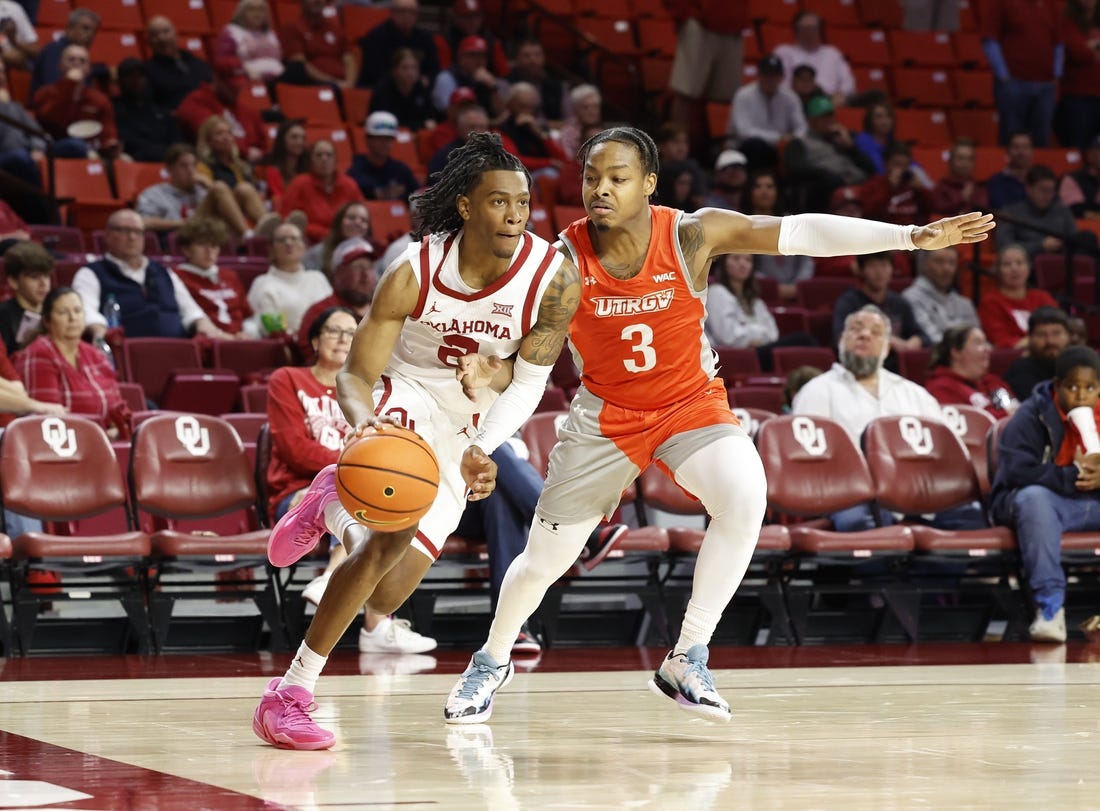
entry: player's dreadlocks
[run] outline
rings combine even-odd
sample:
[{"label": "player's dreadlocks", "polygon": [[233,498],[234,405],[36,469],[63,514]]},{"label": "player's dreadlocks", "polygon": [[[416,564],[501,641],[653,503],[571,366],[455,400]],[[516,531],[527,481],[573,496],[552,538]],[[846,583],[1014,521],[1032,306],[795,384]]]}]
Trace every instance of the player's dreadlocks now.
[{"label": "player's dreadlocks", "polygon": [[492,133],[472,133],[466,143],[452,151],[444,169],[433,176],[434,183],[429,187],[411,196],[410,203],[417,212],[413,238],[418,239],[429,233],[452,233],[462,229],[464,222],[455,207],[458,195],[469,195],[476,186],[484,172],[497,170],[522,172],[530,185],[532,178],[519,159],[504,149],[499,135]]},{"label": "player's dreadlocks", "polygon": [[595,146],[607,142],[617,142],[626,144],[634,147],[638,153],[644,172],[655,174],[659,173],[659,159],[656,145],[652,138],[643,131],[632,127],[613,127],[601,131],[589,138],[580,148],[577,155],[577,159],[581,166],[585,165],[588,155]]}]

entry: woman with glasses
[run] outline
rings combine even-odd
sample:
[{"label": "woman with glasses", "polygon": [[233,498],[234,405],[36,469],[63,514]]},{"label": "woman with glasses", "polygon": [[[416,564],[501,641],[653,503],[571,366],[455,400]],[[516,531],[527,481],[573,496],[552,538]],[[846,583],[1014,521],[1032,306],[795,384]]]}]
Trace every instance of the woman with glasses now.
[{"label": "woman with glasses", "polygon": [[985,410],[998,419],[1009,416],[1019,405],[1008,384],[999,376],[989,371],[992,346],[981,328],[975,325],[948,328],[933,349],[929,364],[929,374],[923,385],[941,405],[958,404],[971,405]]},{"label": "woman with glasses", "polygon": [[[270,493],[269,510],[273,520],[277,520],[302,499],[314,477],[323,467],[335,463],[350,428],[336,398],[336,376],[345,363],[358,322],[355,315],[344,307],[332,307],[323,312],[309,328],[309,340],[316,356],[314,364],[308,367],[281,367],[269,379],[268,418],[271,437],[271,458],[267,472]],[[360,652],[422,654],[436,648],[436,641],[413,631],[408,622],[366,609],[359,639]],[[320,600],[330,575],[346,556],[343,545],[334,543],[323,573],[308,584],[302,593],[305,599],[315,604]]]}]

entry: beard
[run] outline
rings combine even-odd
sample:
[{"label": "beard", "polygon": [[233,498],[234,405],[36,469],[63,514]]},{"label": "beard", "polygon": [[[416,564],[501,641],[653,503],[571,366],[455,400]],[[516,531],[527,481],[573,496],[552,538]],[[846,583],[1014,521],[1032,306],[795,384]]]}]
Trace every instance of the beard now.
[{"label": "beard", "polygon": [[364,306],[372,302],[372,295],[355,289],[337,291],[339,296],[349,305],[356,308]]},{"label": "beard", "polygon": [[857,380],[867,379],[877,373],[882,363],[882,358],[859,356],[849,350],[841,348],[839,352],[839,358],[841,365],[855,376]]}]

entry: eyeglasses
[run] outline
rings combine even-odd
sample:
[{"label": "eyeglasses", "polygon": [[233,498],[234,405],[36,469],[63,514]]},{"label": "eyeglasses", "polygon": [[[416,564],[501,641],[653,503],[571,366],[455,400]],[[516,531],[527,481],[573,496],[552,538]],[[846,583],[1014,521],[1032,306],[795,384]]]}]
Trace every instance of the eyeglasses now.
[{"label": "eyeglasses", "polygon": [[109,225],[108,230],[123,234],[127,236],[142,236],[145,232],[144,228],[121,226],[113,225]]},{"label": "eyeglasses", "polygon": [[298,236],[284,236],[282,237],[278,237],[274,239],[274,242],[282,244],[292,244],[302,242],[302,237]]},{"label": "eyeglasses", "polygon": [[341,329],[329,327],[323,327],[321,333],[324,337],[338,339],[347,338],[350,342],[354,337],[357,331],[354,329]]}]

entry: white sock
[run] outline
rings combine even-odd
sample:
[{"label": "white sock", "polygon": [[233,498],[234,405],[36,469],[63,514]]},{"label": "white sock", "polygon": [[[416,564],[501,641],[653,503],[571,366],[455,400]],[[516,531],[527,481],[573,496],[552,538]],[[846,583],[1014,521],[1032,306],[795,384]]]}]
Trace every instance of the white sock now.
[{"label": "white sock", "polygon": [[311,693],[315,692],[315,687],[328,657],[320,655],[309,648],[303,640],[299,648],[298,652],[280,683],[276,689],[281,689],[293,685],[303,687]]},{"label": "white sock", "polygon": [[324,508],[324,518],[327,529],[344,545],[349,553],[369,536],[369,531],[351,516],[338,500],[333,500]]},{"label": "white sock", "polygon": [[509,661],[512,647],[524,623],[541,603],[547,589],[574,564],[587,539],[602,517],[597,516],[577,524],[550,524],[556,529],[550,529],[536,516],[531,529],[526,549],[511,564],[504,578],[488,640],[483,649],[500,665]]}]

